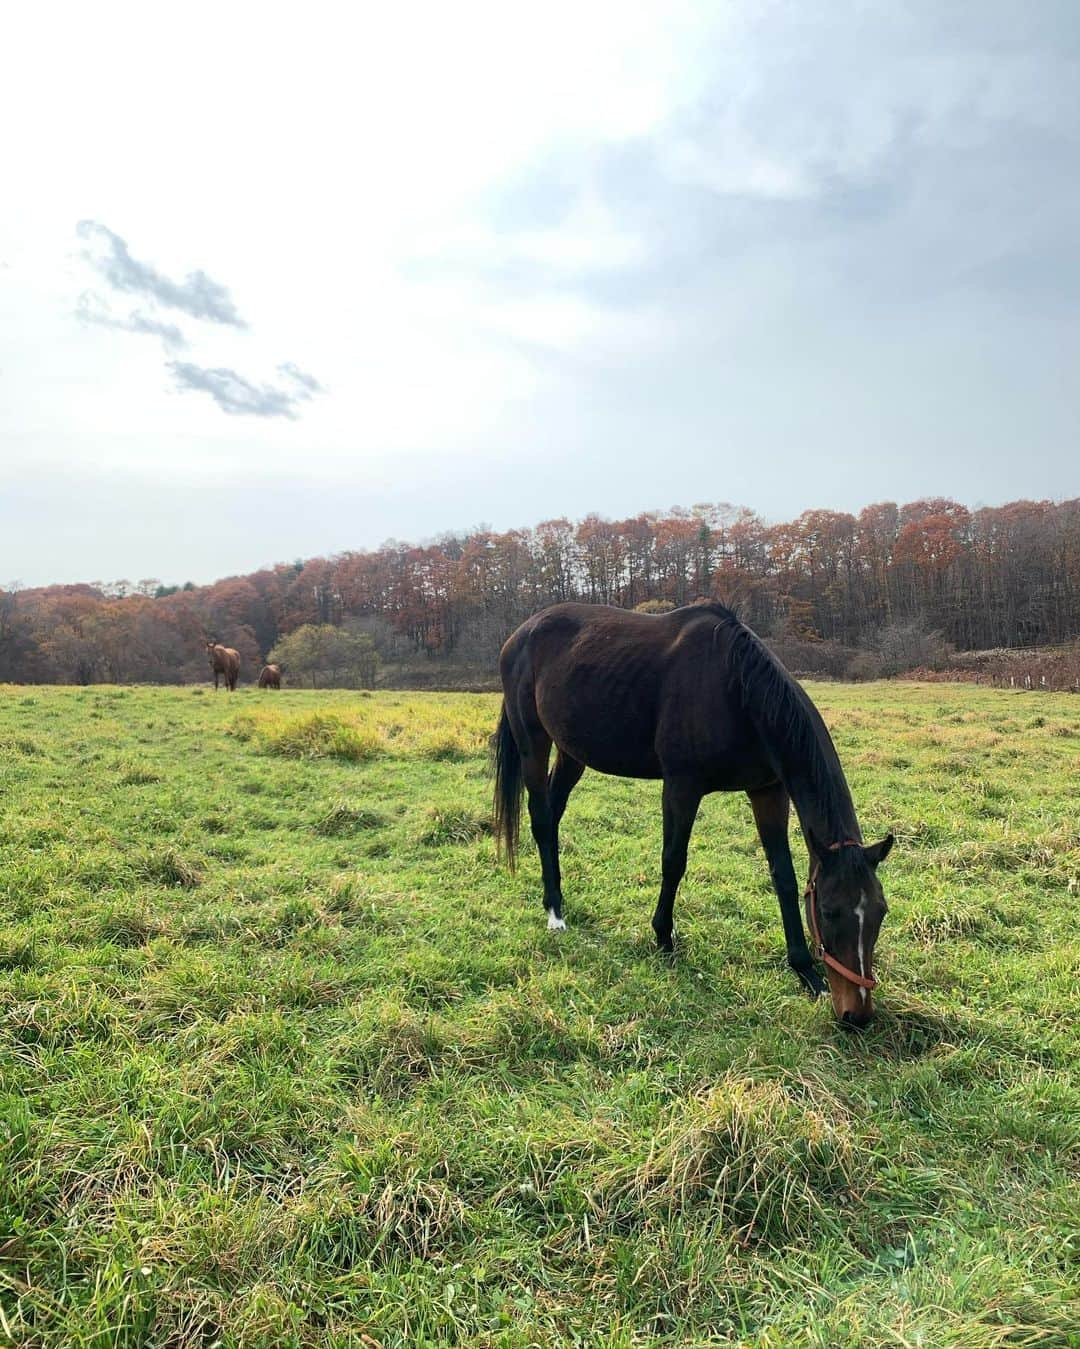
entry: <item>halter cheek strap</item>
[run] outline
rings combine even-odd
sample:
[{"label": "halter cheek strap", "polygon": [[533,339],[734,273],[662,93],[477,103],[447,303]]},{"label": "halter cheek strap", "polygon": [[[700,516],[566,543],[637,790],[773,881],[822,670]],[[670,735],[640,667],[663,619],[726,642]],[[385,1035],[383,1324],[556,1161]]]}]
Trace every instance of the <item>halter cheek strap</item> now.
[{"label": "halter cheek strap", "polygon": [[[820,866],[820,862],[815,862],[804,896],[808,899],[809,915],[816,955],[829,967],[833,969],[848,981],[862,988],[871,989],[876,988],[877,980],[872,977],[867,977],[848,968],[825,950],[820,931],[817,910],[817,879]],[[842,847],[861,847],[855,840],[844,840],[829,845],[829,851],[837,852]]]}]

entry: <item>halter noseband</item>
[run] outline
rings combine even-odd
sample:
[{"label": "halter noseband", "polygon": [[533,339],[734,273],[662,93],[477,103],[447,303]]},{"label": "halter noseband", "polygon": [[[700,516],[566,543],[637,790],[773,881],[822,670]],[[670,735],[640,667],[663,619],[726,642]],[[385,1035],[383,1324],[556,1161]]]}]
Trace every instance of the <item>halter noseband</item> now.
[{"label": "halter noseband", "polygon": [[[876,988],[877,980],[872,977],[867,977],[848,968],[826,951],[821,937],[817,911],[817,879],[821,861],[816,861],[810,875],[804,896],[809,902],[808,906],[811,928],[817,957],[847,980],[862,988],[871,989]],[[857,847],[862,846],[854,840],[846,839],[841,842],[832,843],[828,847],[828,851],[837,852],[843,847]]]}]

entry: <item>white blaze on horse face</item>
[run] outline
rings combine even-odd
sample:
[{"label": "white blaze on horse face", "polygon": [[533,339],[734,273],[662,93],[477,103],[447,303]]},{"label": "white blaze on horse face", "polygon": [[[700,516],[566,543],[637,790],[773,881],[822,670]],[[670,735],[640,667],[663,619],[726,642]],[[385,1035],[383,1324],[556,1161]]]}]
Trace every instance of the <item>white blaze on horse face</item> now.
[{"label": "white blaze on horse face", "polygon": [[[862,892],[856,910],[859,926],[858,952],[860,973],[865,979],[866,975],[864,948],[864,922],[867,898],[865,892]],[[866,1004],[867,990],[860,986],[859,990],[862,1003]]]},{"label": "white blaze on horse face", "polygon": [[553,910],[547,910],[548,916],[548,921],[547,926],[549,931],[560,931],[566,929],[566,924],[564,920],[556,915]]}]

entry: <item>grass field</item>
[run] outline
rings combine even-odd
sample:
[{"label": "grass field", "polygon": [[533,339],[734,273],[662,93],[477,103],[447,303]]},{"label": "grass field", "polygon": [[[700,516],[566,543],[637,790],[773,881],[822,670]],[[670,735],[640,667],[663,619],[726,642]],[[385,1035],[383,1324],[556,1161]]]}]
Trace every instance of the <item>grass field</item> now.
[{"label": "grass field", "polygon": [[0,688],[0,1338],[45,1345],[750,1344],[768,1346],[1076,1344],[1079,1098],[1075,1084],[1080,951],[1080,699],[964,686],[811,686],[834,734],[867,836],[899,835],[882,877],[892,907],[879,946],[879,1018],[862,1036],[840,1031],[826,1002],[811,1004],[785,969],[779,917],[744,797],[710,797],[700,816],[677,912],[681,948],[673,962],[654,955],[649,924],[659,878],[659,786],[585,776],[562,829],[568,932],[546,932],[532,847],[514,878],[496,866],[487,824],[486,738],[496,719],[495,697],[130,688]]}]

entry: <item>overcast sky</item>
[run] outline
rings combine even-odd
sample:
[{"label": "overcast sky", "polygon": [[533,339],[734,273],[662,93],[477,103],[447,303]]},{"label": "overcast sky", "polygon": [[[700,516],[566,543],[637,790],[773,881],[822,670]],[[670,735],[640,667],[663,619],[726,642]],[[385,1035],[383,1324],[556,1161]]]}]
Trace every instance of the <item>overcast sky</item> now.
[{"label": "overcast sky", "polygon": [[680,4],[670,0],[323,5],[38,3],[5,11],[0,98],[0,584],[148,577],[202,581],[268,563],[489,523],[498,529],[595,511],[611,516],[708,500],[749,505],[771,518],[940,493],[974,504],[1080,494],[1080,7],[1075,0]]}]

